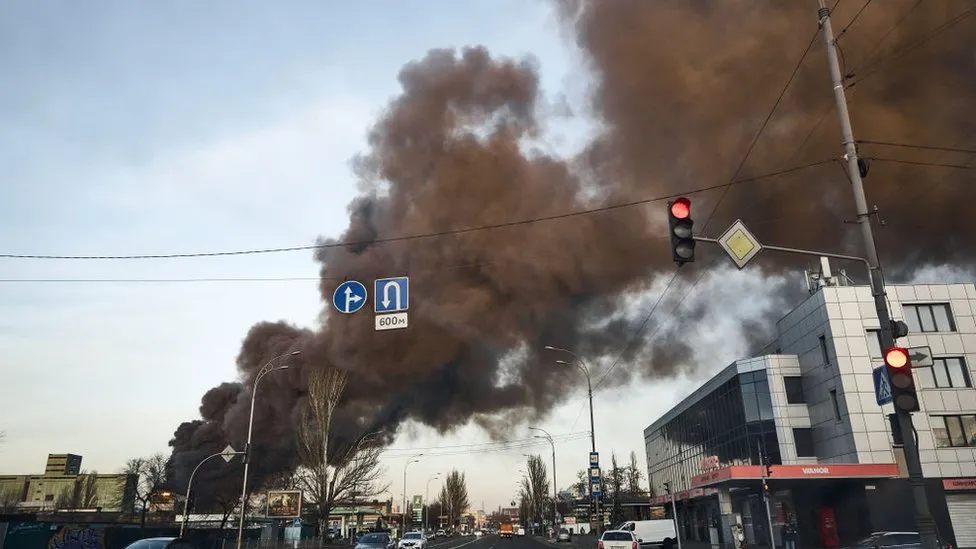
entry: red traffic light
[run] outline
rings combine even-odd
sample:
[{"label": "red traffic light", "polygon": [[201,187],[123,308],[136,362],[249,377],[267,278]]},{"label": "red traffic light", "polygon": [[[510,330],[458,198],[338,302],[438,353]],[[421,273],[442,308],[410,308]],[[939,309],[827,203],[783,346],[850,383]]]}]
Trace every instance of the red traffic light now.
[{"label": "red traffic light", "polygon": [[909,365],[909,355],[907,349],[899,347],[892,347],[885,352],[884,360],[886,365],[893,368],[903,368]]},{"label": "red traffic light", "polygon": [[691,201],[685,197],[681,197],[672,202],[670,207],[671,215],[678,219],[685,219],[690,217]]}]

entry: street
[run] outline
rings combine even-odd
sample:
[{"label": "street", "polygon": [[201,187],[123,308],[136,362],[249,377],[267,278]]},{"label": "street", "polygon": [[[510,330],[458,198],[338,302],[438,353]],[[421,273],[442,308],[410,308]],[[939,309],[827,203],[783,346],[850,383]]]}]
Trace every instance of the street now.
[{"label": "street", "polygon": [[[432,540],[428,545],[429,549],[458,549],[462,548],[469,549],[544,549],[548,547],[555,547],[557,545],[541,538],[530,536],[518,536],[508,539],[504,539],[496,535],[492,535],[479,538],[467,537]],[[565,544],[561,545],[570,549],[576,547],[583,549],[579,544]]]}]

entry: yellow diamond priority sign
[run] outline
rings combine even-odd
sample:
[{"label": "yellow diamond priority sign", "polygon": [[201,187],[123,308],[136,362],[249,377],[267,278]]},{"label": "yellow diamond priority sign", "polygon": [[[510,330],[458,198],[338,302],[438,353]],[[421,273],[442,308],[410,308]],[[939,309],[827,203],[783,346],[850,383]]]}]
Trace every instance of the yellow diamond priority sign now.
[{"label": "yellow diamond priority sign", "polygon": [[762,250],[762,245],[750,231],[745,226],[741,220],[736,220],[717,240],[718,244],[723,248],[739,269],[744,268],[746,264]]}]

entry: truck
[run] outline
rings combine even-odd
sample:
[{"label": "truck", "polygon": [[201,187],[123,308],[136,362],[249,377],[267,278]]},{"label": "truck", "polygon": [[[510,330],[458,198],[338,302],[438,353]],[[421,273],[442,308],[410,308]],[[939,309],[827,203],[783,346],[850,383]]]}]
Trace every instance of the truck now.
[{"label": "truck", "polygon": [[503,538],[513,538],[513,527],[511,523],[504,523],[500,525],[499,530],[500,536]]},{"label": "truck", "polygon": [[659,546],[663,545],[667,542],[673,543],[676,537],[676,534],[673,521],[669,519],[660,519],[657,520],[627,521],[615,529],[618,530],[629,531],[633,533],[639,544],[643,548],[655,545]]}]

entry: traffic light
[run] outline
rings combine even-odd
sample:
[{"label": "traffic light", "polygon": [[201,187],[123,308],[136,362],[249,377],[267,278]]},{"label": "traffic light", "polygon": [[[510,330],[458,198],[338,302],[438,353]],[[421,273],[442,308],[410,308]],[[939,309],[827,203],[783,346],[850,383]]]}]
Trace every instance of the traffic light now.
[{"label": "traffic light", "polygon": [[693,262],[696,242],[693,238],[693,221],[691,217],[691,203],[689,199],[682,197],[668,203],[669,230],[673,260],[679,267],[685,263]]},{"label": "traffic light", "polygon": [[911,363],[908,350],[901,347],[891,347],[883,355],[891,391],[892,401],[896,409],[905,412],[919,411],[919,403],[913,376]]}]

